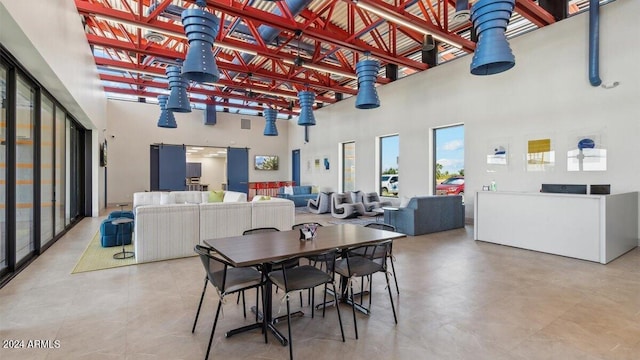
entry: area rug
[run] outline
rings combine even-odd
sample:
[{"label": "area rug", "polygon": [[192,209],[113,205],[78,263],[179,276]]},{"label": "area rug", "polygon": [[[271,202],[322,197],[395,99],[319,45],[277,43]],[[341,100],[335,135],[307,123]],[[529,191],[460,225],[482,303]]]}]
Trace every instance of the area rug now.
[{"label": "area rug", "polygon": [[[92,271],[118,267],[132,265],[136,264],[135,257],[127,259],[114,259],[112,255],[122,250],[121,246],[103,248],[100,243],[100,233],[98,231],[89,244],[71,273],[76,273]],[[133,244],[125,245],[125,251],[133,251]]]}]

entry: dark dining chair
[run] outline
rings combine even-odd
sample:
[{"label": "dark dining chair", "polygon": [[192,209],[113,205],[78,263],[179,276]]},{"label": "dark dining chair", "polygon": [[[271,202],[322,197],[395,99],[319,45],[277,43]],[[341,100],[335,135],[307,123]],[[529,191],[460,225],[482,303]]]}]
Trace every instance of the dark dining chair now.
[{"label": "dark dining chair", "polygon": [[[283,265],[300,259],[296,258],[290,258],[273,264],[278,270],[271,271],[268,275],[269,280],[277,287],[284,290],[285,294],[287,313],[289,356],[293,360],[293,343],[291,325],[290,294],[294,292],[299,292],[306,289],[312,293],[312,319],[314,316],[314,289],[319,286],[324,285],[324,303],[326,303],[327,286],[330,284],[334,295],[334,300],[337,304],[337,294],[334,281],[335,275],[333,271],[337,250],[332,250],[317,255],[321,256],[329,262],[328,267],[329,271],[326,272],[311,265],[303,265],[292,267],[288,267]],[[341,331],[342,341],[345,342],[344,333],[339,306],[336,306]],[[325,307],[323,307],[323,318],[325,315]]]},{"label": "dark dining chair", "polygon": [[[399,287],[394,264],[393,249],[393,242],[389,248],[389,253],[387,258],[390,260],[392,273],[394,280],[397,293],[399,296]],[[366,227],[395,232],[396,228],[392,225],[384,223],[371,223],[364,225]],[[384,256],[380,252],[383,249],[379,249],[379,253],[378,254],[373,254],[373,257],[379,259]]]},{"label": "dark dining chair", "polygon": [[[213,285],[219,295],[219,299],[214,322],[212,328],[205,358],[207,360],[210,353],[213,338],[224,298],[227,295],[238,292],[243,292],[249,289],[255,288],[257,293],[264,284],[265,280],[262,273],[254,267],[235,267],[220,257],[217,257],[214,249],[196,244],[194,251],[198,254],[205,269],[206,276],[202,293],[192,330],[194,334],[208,282]],[[265,343],[267,343],[267,337],[266,322],[263,321],[263,331],[265,339]],[[263,291],[262,296],[262,307],[265,307]],[[256,313],[258,313],[258,304],[256,303]],[[258,320],[257,314],[256,316],[256,323]]]},{"label": "dark dining chair", "polygon": [[[260,228],[255,228],[243,231],[243,235],[247,235],[261,233],[274,232],[281,231],[274,227],[262,227]],[[278,265],[280,266],[293,267],[299,265],[299,259],[292,259],[291,261]],[[302,294],[300,292],[300,303],[302,307],[303,302],[302,298]],[[245,299],[244,298],[244,293],[242,293],[243,305],[244,306]],[[238,295],[237,303],[239,301],[240,293]],[[272,268],[272,270],[277,270],[277,268]]]},{"label": "dark dining chair", "polygon": [[[387,272],[387,259],[392,240],[386,240],[372,245],[367,245],[350,248],[342,252],[342,258],[335,262],[335,273],[341,275],[343,281],[347,281],[347,285],[344,290],[344,296],[351,301],[354,322],[355,336],[358,340],[358,335],[356,315],[355,309],[356,305],[353,287],[353,282],[354,278],[361,278],[361,282],[365,277],[369,278],[374,274],[380,272],[385,273],[386,284],[393,313],[395,322],[397,325],[397,318],[394,304],[389,282],[389,276]],[[369,307],[367,310],[369,313],[371,307],[372,285],[371,279],[369,282]],[[376,253],[382,254],[382,258],[379,259],[373,258]]]}]

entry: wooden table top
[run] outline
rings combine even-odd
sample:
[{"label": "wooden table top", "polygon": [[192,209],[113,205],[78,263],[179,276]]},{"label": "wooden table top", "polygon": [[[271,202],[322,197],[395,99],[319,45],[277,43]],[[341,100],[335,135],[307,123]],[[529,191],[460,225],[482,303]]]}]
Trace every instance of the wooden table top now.
[{"label": "wooden table top", "polygon": [[351,224],[341,224],[333,226],[318,227],[315,239],[304,241],[299,240],[299,230],[259,233],[248,235],[205,240],[204,243],[213,248],[223,257],[233,265],[239,267],[255,265],[288,258],[295,256],[305,256],[337,248],[341,249],[359,245],[364,245],[388,239],[404,238],[406,234],[370,228]]}]

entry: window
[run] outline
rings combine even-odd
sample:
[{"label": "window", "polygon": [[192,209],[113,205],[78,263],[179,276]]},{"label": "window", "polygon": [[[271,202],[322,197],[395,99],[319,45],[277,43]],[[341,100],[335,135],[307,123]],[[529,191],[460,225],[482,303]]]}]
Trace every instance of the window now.
[{"label": "window", "polygon": [[41,115],[40,130],[41,128],[40,171],[41,176],[40,183],[40,189],[41,197],[40,201],[41,221],[41,246],[53,240],[54,236],[53,230],[54,207],[53,209],[54,189],[54,104],[53,101],[42,95],[41,106]]},{"label": "window", "polygon": [[379,138],[380,152],[380,157],[379,161],[380,165],[380,182],[379,191],[380,195],[385,196],[397,197],[399,190],[398,174],[399,172],[399,135],[392,135]]},{"label": "window", "polygon": [[[434,157],[433,161],[434,167],[434,185],[433,189],[435,194],[456,194],[464,192],[464,125],[457,125],[448,127],[438,128],[433,130]],[[447,180],[451,178],[457,178],[455,179]]]},{"label": "window", "polygon": [[34,233],[34,209],[33,205],[34,199],[34,139],[33,134],[36,114],[34,110],[36,90],[23,76],[18,74],[16,84],[16,171],[15,191],[16,235],[16,263],[35,252]]}]

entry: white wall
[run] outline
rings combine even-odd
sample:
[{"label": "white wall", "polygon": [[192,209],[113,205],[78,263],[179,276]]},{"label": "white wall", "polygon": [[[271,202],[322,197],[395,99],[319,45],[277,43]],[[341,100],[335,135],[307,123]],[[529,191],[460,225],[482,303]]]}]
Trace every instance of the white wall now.
[{"label": "white wall", "polygon": [[209,190],[222,190],[222,184],[226,182],[226,157],[203,157],[189,156],[187,153],[187,162],[196,163],[201,163],[201,173],[200,184],[207,184]]},{"label": "white wall", "polygon": [[[106,135],[109,145],[108,178],[108,203],[131,202],[133,193],[150,189],[150,174],[149,146],[154,143],[197,145],[203,146],[249,148],[249,181],[270,181],[290,179],[290,154],[287,143],[288,133],[286,124],[287,120],[277,120],[277,126],[280,136],[272,137],[263,135],[265,120],[261,117],[218,112],[217,117],[217,124],[213,126],[203,126],[203,110],[195,110],[190,113],[175,113],[178,129],[160,128],[156,126],[160,113],[159,106],[155,104],[115,101],[110,100],[107,104],[108,120]],[[253,171],[253,156],[266,154],[280,156],[280,171]],[[252,124],[250,130],[241,130],[241,118],[250,119]]]},{"label": "white wall", "polygon": [[[337,161],[339,142],[356,140],[356,187],[366,191],[375,190],[375,140],[377,136],[398,133],[400,137],[399,168],[402,174],[401,197],[432,193],[432,155],[430,137],[433,128],[460,123],[465,124],[466,217],[473,217],[473,194],[494,179],[500,190],[538,191],[541,183],[609,183],[615,193],[640,190],[640,173],[636,157],[640,133],[640,72],[637,65],[640,60],[640,37],[630,34],[640,34],[640,25],[636,18],[640,10],[640,1],[616,1],[601,8],[600,40],[601,52],[600,73],[604,83],[621,82],[615,89],[593,88],[588,81],[588,13],[582,14],[511,40],[510,44],[516,57],[516,67],[506,72],[491,76],[471,76],[469,69],[471,55],[378,88],[381,106],[371,110],[357,110],[354,106],[355,96],[314,112],[317,125],[311,129],[310,143],[303,144],[304,130],[291,122],[289,137],[290,149],[301,149],[301,181],[338,190],[339,174],[337,165],[328,172],[305,172],[306,160],[327,154]],[[566,154],[575,136],[599,132],[609,152],[607,172],[566,172]],[[526,140],[550,136],[556,151],[557,162],[553,171],[533,173],[525,171]],[[497,173],[488,173],[486,163],[487,147],[493,139],[509,139],[511,154],[509,167]]]},{"label": "white wall", "polygon": [[94,165],[92,171],[94,193],[91,194],[93,203],[93,215],[97,217],[99,207],[104,201],[99,195],[103,193],[103,172],[98,165],[97,139],[102,140],[101,130],[106,128],[106,99],[81,21],[73,1],[63,0],[40,1],[2,0],[0,4],[0,42],[27,70],[33,76],[87,129],[98,130],[98,137],[93,136],[94,141],[92,153],[86,155],[92,157]]}]

